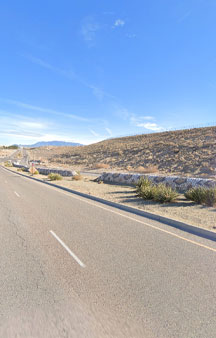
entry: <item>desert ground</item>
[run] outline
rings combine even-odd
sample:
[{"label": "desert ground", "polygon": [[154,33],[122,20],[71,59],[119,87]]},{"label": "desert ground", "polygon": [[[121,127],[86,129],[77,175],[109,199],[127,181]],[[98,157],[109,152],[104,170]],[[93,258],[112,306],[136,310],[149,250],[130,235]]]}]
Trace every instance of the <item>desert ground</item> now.
[{"label": "desert ground", "polygon": [[209,127],[205,128],[198,128],[192,129],[140,135],[106,140],[101,142],[85,146],[77,147],[45,147],[30,149],[28,151],[30,158],[36,160],[40,160],[43,165],[63,167],[69,167],[78,170],[103,170],[122,171],[150,173],[157,173],[169,175],[176,175],[212,178],[215,178],[216,172],[216,127]]},{"label": "desert ground", "polygon": [[13,154],[15,151],[14,149],[5,149],[2,147],[0,147],[0,158],[4,158]]}]

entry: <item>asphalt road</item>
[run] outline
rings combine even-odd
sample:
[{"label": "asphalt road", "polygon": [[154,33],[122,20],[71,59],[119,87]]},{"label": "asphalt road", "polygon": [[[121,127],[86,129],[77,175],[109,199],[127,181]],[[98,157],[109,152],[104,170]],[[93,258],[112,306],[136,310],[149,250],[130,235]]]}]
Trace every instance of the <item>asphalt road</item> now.
[{"label": "asphalt road", "polygon": [[209,240],[203,239],[157,222],[116,209],[54,188],[7,171],[0,166],[0,337],[101,337],[154,337],[215,338],[216,326],[216,243]]}]

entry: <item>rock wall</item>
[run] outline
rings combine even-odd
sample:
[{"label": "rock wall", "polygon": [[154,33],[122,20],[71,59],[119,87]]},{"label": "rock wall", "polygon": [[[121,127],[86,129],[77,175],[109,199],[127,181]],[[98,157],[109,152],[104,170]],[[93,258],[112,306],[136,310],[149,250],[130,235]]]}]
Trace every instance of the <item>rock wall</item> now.
[{"label": "rock wall", "polygon": [[45,168],[36,166],[37,171],[38,169],[39,174],[47,175],[51,173],[56,173],[61,175],[62,176],[66,176],[70,177],[75,175],[77,174],[76,171],[70,170],[59,169],[51,168]]},{"label": "rock wall", "polygon": [[[47,175],[51,173],[56,173],[61,175],[62,176],[66,176],[70,177],[78,174],[77,173],[77,172],[73,170],[68,170],[52,168],[45,168],[36,166],[34,167],[38,170],[39,174]],[[19,163],[15,162],[13,162],[13,166],[19,168],[23,168],[26,170],[24,171],[29,171],[29,166],[25,166]]]},{"label": "rock wall", "polygon": [[104,172],[98,179],[100,181],[117,183],[130,184],[136,184],[139,180],[141,177],[145,177],[149,179],[155,184],[157,184],[162,183],[172,187],[180,192],[184,192],[189,189],[193,187],[197,187],[200,186],[208,188],[211,187],[216,187],[216,180],[209,179],[195,178],[184,177],[174,176],[163,176],[143,174],[134,174],[112,173],[108,173]]},{"label": "rock wall", "polygon": [[15,162],[13,162],[12,165],[17,168],[23,168],[25,172],[26,170],[26,173],[29,169],[29,167],[27,166],[25,166],[19,163]]}]

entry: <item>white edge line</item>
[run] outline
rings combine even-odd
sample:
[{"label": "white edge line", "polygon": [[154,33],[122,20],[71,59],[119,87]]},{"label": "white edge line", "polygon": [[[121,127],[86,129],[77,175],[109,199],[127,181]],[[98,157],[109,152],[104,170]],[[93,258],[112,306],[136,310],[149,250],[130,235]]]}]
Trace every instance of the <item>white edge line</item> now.
[{"label": "white edge line", "polygon": [[151,228],[167,234],[177,238],[185,241],[194,245],[207,249],[211,251],[216,252],[216,249],[200,243],[193,240],[191,240],[179,235],[172,232],[156,226],[142,221],[137,219],[121,213],[104,207],[100,205],[98,205],[89,201],[85,200],[85,198],[80,198],[74,195],[72,197],[71,193],[55,189],[55,187],[49,186],[47,187],[53,188],[58,191],[65,195],[76,199],[91,205],[107,211],[121,216],[125,218],[129,219],[138,223],[143,224]]},{"label": "white edge line", "polygon": [[17,197],[21,197],[20,196],[15,190],[14,192]]},{"label": "white edge line", "polygon": [[85,268],[86,267],[84,263],[75,255],[63,241],[51,230],[50,231],[50,232],[56,239],[65,249],[74,259],[82,268]]},{"label": "white edge line", "polygon": [[[143,224],[149,227],[162,232],[168,234],[172,236],[180,239],[197,246],[202,247],[211,251],[216,252],[216,249],[213,248],[203,244],[197,242],[186,238],[182,236],[176,234],[172,232],[161,228],[131,217],[127,215],[121,214],[121,213],[104,207],[95,203],[91,203],[91,202],[86,200],[84,197],[80,198],[76,196],[72,193],[63,191],[55,187],[50,185],[46,185],[47,188],[54,189],[54,190],[66,195],[67,196],[71,197],[91,205],[105,210],[115,214],[121,215],[123,217],[127,218],[136,222],[139,223]],[[44,183],[38,180],[33,181],[37,183]],[[21,176],[25,178],[29,178],[23,175]],[[11,171],[12,172],[15,174],[17,174],[15,172]],[[6,171],[6,170],[4,167],[3,169]]]}]

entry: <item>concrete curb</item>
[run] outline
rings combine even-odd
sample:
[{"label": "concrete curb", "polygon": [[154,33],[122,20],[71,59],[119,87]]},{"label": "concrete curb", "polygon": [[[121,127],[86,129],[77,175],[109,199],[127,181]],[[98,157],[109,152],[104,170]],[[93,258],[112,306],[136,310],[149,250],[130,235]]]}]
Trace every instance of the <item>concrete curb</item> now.
[{"label": "concrete curb", "polygon": [[11,172],[16,174],[48,185],[74,194],[103,204],[131,213],[148,218],[152,220],[158,221],[181,230],[198,236],[204,238],[214,241],[216,241],[216,232],[211,231],[200,227],[195,226],[179,221],[166,217],[162,216],[149,212],[141,210],[128,206],[114,202],[109,201],[104,199],[83,193],[64,187],[51,183],[32,177],[24,175],[21,173],[15,172],[9,169],[2,166],[5,169]]}]

